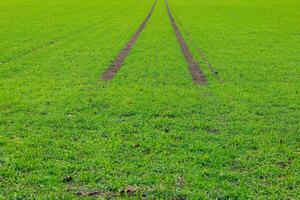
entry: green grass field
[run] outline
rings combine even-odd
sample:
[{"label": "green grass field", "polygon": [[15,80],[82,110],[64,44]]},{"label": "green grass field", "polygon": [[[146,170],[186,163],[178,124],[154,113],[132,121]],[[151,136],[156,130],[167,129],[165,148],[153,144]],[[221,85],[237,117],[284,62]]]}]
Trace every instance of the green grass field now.
[{"label": "green grass field", "polygon": [[[300,1],[293,0],[169,0],[169,6],[187,44],[208,80],[207,85],[197,85],[192,78],[171,24],[164,0],[159,0],[149,21],[113,80],[104,81],[100,78],[145,18],[153,4],[153,0],[60,0],[0,0],[0,199],[71,199],[75,198],[150,199],[300,199]],[[217,71],[218,79],[210,69],[210,64]]]}]

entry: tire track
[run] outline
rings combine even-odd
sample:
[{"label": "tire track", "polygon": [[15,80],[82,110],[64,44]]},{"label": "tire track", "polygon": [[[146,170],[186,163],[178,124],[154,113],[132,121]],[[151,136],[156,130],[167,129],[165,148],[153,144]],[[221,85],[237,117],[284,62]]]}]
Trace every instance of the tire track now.
[{"label": "tire track", "polygon": [[102,80],[106,80],[107,81],[113,79],[117,72],[121,67],[124,61],[128,55],[131,49],[138,38],[140,34],[144,29],[147,23],[152,15],[153,12],[157,2],[157,0],[155,0],[152,6],[150,11],[145,19],[128,42],[127,43],[126,45],[121,51],[113,62],[109,67],[103,74],[102,76]]},{"label": "tire track", "polygon": [[[187,30],[183,28],[183,26],[180,20],[177,18],[178,25],[180,26],[185,34],[189,39],[199,55],[200,55],[201,58],[207,66],[211,72],[212,75],[221,83],[223,83],[223,81],[220,77],[218,72],[214,66],[211,63],[207,57],[205,53],[201,48],[197,46],[195,41]],[[176,19],[176,14],[175,17]]]},{"label": "tire track", "polygon": [[176,35],[178,41],[181,47],[182,52],[185,58],[188,65],[189,65],[189,69],[194,81],[199,84],[203,85],[207,84],[207,80],[205,76],[201,70],[198,64],[193,57],[182,35],[181,34],[179,29],[175,21],[171,12],[168,4],[168,0],[165,0],[166,7],[167,9],[171,24],[173,28]]}]

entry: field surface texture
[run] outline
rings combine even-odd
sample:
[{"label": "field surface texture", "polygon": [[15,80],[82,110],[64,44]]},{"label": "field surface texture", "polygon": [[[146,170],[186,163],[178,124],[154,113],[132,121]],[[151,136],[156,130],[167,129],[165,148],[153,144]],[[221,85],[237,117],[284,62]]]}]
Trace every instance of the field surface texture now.
[{"label": "field surface texture", "polygon": [[76,198],[149,199],[299,199],[300,193],[300,1],[294,0],[150,0],[0,0],[0,199],[72,199]]}]

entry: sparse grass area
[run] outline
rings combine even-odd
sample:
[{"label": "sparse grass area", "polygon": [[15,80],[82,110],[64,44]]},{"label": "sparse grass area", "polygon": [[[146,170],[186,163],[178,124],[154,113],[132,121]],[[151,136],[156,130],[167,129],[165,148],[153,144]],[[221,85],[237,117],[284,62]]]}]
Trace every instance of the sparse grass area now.
[{"label": "sparse grass area", "polygon": [[[300,25],[299,2],[291,0],[280,1],[190,0],[169,0],[169,5],[184,37],[208,79],[208,86],[198,86],[193,82],[168,17],[164,1],[159,0],[152,17],[137,41],[121,69],[113,80],[108,82],[100,81],[100,77],[146,16],[153,2],[149,0],[75,1],[0,0],[0,198],[72,198],[79,197],[173,199],[297,199],[300,195],[300,122],[300,36]],[[210,62],[218,72],[222,82],[215,79],[196,49],[201,48]]]}]

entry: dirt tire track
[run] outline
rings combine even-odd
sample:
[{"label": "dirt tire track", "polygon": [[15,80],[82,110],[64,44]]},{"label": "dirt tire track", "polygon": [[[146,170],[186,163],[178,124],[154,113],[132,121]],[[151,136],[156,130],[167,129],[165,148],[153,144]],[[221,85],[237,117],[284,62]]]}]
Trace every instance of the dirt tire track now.
[{"label": "dirt tire track", "polygon": [[102,76],[102,80],[106,80],[107,81],[113,79],[117,72],[121,67],[124,61],[128,55],[131,49],[138,38],[140,34],[144,29],[147,23],[152,15],[153,12],[157,2],[157,0],[155,0],[151,8],[151,9],[145,19],[128,42],[127,43],[125,47],[123,48],[116,58],[109,67],[103,74]]},{"label": "dirt tire track", "polygon": [[176,35],[178,41],[181,47],[182,52],[189,66],[189,69],[194,81],[199,84],[203,85],[207,84],[207,80],[205,76],[201,70],[198,64],[194,59],[182,35],[181,34],[179,29],[175,21],[171,12],[168,4],[168,0],[165,0],[166,7],[167,9],[171,24],[173,28]]},{"label": "dirt tire track", "polygon": [[[203,50],[199,47],[197,46],[195,41],[191,36],[190,34],[186,29],[182,28],[183,31],[189,39],[199,55],[200,55],[201,58],[205,63],[211,72],[211,73],[219,82],[223,83],[223,81],[220,77],[218,72],[212,64],[211,64]],[[177,17],[177,21],[179,25],[179,26],[183,27],[181,22]]]},{"label": "dirt tire track", "polygon": [[223,83],[223,81],[220,77],[218,72],[209,61],[206,56],[206,55],[202,49],[195,45],[195,43],[193,39],[191,38],[190,38],[192,43],[193,43],[195,47],[197,52],[201,57],[202,59],[208,67],[211,72],[211,73],[215,78],[216,79],[220,82]]}]

